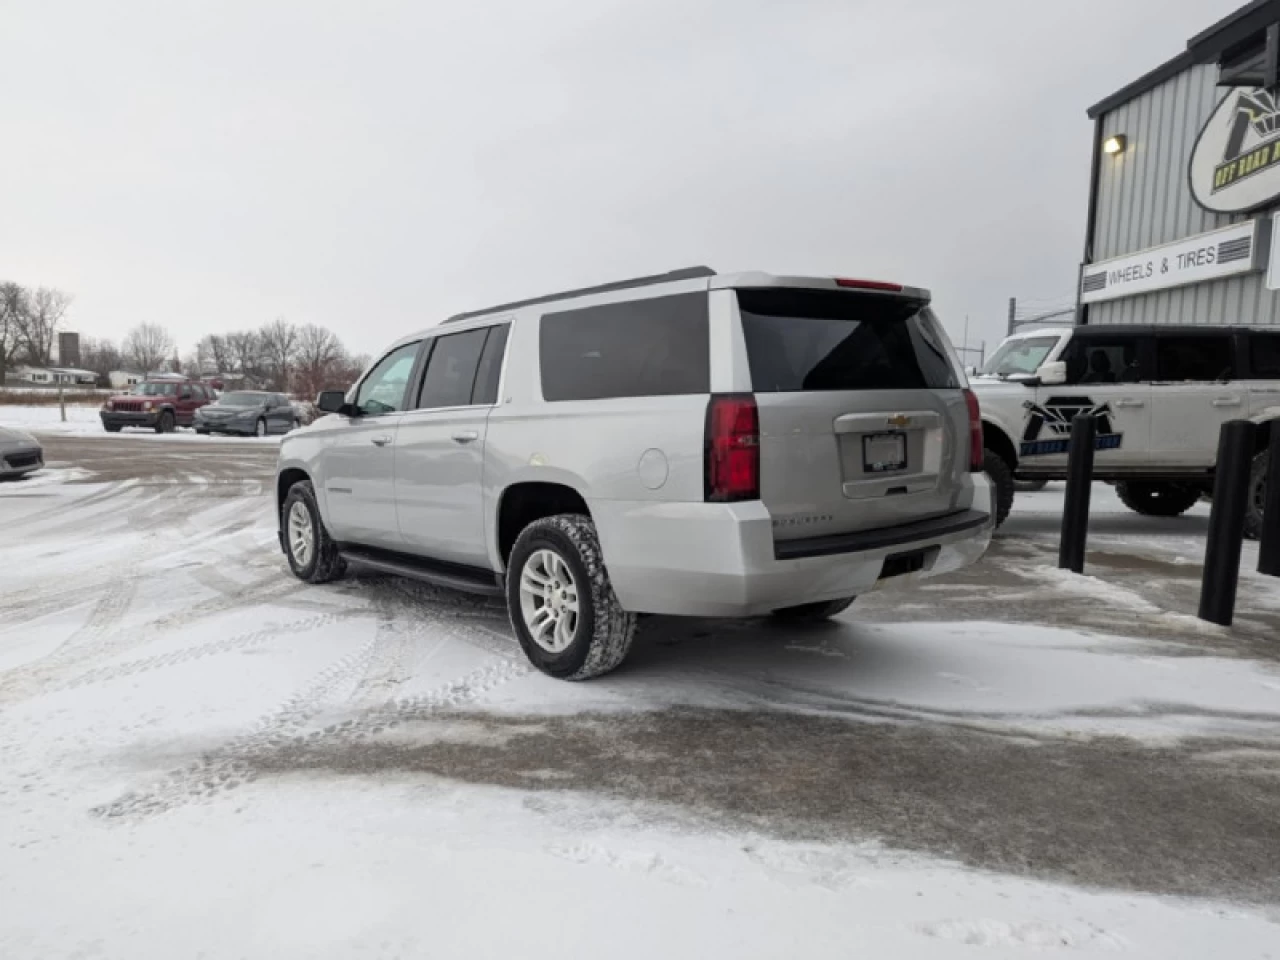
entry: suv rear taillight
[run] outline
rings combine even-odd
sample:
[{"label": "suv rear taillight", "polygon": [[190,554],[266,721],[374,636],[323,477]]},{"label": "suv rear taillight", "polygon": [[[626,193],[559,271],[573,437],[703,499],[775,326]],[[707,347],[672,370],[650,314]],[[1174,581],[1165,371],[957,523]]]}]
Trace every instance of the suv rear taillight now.
[{"label": "suv rear taillight", "polygon": [[964,393],[969,416],[970,452],[970,472],[982,472],[984,468],[984,444],[979,401],[976,395],[972,390],[966,389]]},{"label": "suv rear taillight", "polygon": [[727,502],[760,499],[759,421],[756,400],[752,394],[712,395],[708,408],[705,435],[704,471],[705,501],[710,502]]}]

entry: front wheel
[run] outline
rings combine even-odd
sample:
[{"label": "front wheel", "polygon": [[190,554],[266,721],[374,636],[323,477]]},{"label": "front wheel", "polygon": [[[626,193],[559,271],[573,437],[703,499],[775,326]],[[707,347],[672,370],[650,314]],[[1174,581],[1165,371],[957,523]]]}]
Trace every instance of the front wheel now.
[{"label": "front wheel", "polygon": [[1047,485],[1049,481],[1046,479],[1015,479],[1014,484],[1015,491],[1020,492],[1037,492],[1043,490]]},{"label": "front wheel", "polygon": [[817,623],[825,621],[837,615],[850,607],[856,598],[852,597],[811,603],[778,609],[773,611],[772,616],[781,621],[792,623]]},{"label": "front wheel", "polygon": [[636,630],[637,616],[622,609],[608,578],[596,530],[589,516],[562,514],[536,520],[523,530],[511,551],[506,584],[509,613],[513,629],[528,659],[540,671],[558,679],[583,680],[605,674],[620,665],[628,655]]},{"label": "front wheel", "polygon": [[1250,475],[1244,532],[1247,538],[1256,540],[1261,538],[1267,487],[1267,478],[1269,462],[1269,452],[1264,450],[1253,457]]},{"label": "front wheel", "polygon": [[267,436],[267,428],[266,421],[260,418],[255,425],[255,436],[260,438]]},{"label": "front wheel", "polygon": [[984,448],[984,471],[995,489],[996,513],[996,526],[998,527],[1004,523],[1011,510],[1015,493],[1015,483],[1013,469],[1001,456],[990,448]]},{"label": "front wheel", "polygon": [[1178,517],[1197,503],[1201,496],[1201,491],[1196,485],[1164,481],[1123,481],[1116,483],[1115,488],[1119,499],[1130,509],[1145,516],[1164,517]]},{"label": "front wheel", "polygon": [[312,485],[309,481],[300,481],[290,488],[281,511],[281,527],[283,534],[283,546],[292,572],[298,579],[315,584],[331,581],[342,576],[346,565],[323,523],[318,507]]},{"label": "front wheel", "polygon": [[111,433],[118,433],[122,430],[121,425],[117,424],[105,424],[104,427],[105,431]]},{"label": "front wheel", "polygon": [[165,411],[161,415],[154,429],[156,433],[161,434],[173,433],[175,427],[175,422],[173,413],[169,411]]}]

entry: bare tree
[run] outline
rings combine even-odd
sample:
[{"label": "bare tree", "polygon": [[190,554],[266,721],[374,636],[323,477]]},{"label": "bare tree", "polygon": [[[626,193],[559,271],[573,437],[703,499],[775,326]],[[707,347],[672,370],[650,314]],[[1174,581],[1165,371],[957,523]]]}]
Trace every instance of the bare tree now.
[{"label": "bare tree", "polygon": [[124,364],[123,354],[115,342],[109,339],[100,339],[85,337],[81,343],[81,366],[97,374],[101,383],[107,382],[110,373],[121,369]]},{"label": "bare tree", "polygon": [[259,332],[263,359],[273,388],[279,390],[287,389],[291,373],[296,361],[299,332],[299,328],[281,318],[277,319],[263,326]]},{"label": "bare tree", "polygon": [[5,367],[15,360],[21,341],[21,332],[25,327],[25,318],[29,310],[30,302],[28,290],[16,283],[6,282],[0,285],[0,379],[2,379]]},{"label": "bare tree", "polygon": [[303,398],[312,398],[327,387],[333,386],[338,366],[344,357],[344,351],[341,343],[335,335],[327,329],[314,324],[306,324],[299,329],[292,386],[294,393]]},{"label": "bare tree", "polygon": [[243,378],[246,386],[259,386],[263,379],[263,367],[261,342],[257,333],[250,331],[240,331],[229,334],[224,337],[228,360],[227,369],[221,372],[229,375]]},{"label": "bare tree", "polygon": [[40,287],[28,296],[26,310],[17,315],[19,347],[28,363],[38,366],[47,366],[51,363],[54,344],[65,314],[72,301],[72,296],[56,289]]},{"label": "bare tree", "polygon": [[174,340],[166,329],[158,325],[144,323],[132,329],[124,340],[124,353],[129,363],[137,368],[137,372],[145,374],[162,370],[166,365],[174,350]]}]

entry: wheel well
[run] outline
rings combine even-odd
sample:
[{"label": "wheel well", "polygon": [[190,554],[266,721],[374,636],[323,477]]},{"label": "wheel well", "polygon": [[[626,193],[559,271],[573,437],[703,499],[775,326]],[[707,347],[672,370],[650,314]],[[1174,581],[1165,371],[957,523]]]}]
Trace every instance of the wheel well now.
[{"label": "wheel well", "polygon": [[580,514],[590,516],[590,511],[580,494],[572,488],[561,484],[541,482],[526,482],[513,485],[504,491],[498,511],[498,542],[501,558],[505,564],[520,533],[531,523],[542,518],[559,514]]},{"label": "wheel well", "polygon": [[996,453],[1009,465],[1010,469],[1015,469],[1018,462],[1017,452],[1012,441],[1008,437],[1000,428],[984,420],[982,424],[984,446]]},{"label": "wheel well", "polygon": [[310,479],[306,472],[297,468],[290,468],[281,472],[277,478],[277,513],[282,510],[285,500],[291,487],[302,481],[306,481]]},{"label": "wheel well", "polygon": [[1275,421],[1268,420],[1258,423],[1258,427],[1256,435],[1256,448],[1255,453],[1259,453],[1268,449],[1269,442],[1272,425]]}]

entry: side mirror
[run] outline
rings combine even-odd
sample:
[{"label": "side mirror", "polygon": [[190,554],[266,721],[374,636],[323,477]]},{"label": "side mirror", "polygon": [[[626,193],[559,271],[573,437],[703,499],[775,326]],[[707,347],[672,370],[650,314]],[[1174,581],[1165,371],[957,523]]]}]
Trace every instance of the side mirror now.
[{"label": "side mirror", "polygon": [[1039,384],[1048,386],[1065,384],[1067,379],[1067,369],[1065,361],[1055,361],[1042,364],[1037,371],[1036,378]]},{"label": "side mirror", "polygon": [[317,409],[323,413],[348,413],[349,409],[346,400],[344,391],[338,390],[326,390],[319,393],[316,402]]}]

